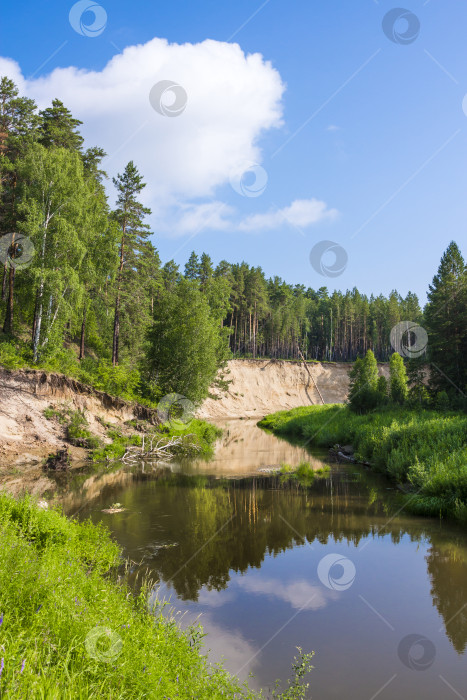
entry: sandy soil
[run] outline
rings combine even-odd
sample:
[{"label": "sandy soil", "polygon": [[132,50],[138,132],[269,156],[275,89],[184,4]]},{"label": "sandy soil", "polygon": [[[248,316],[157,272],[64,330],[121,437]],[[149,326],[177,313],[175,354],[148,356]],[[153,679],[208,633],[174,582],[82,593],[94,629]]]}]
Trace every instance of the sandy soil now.
[{"label": "sandy soil", "polygon": [[105,393],[95,391],[71,379],[55,374],[47,374],[36,371],[17,371],[11,372],[0,368],[0,467],[7,465],[10,469],[20,465],[39,465],[45,457],[59,449],[68,448],[72,461],[86,459],[87,451],[65,442],[65,428],[55,419],[49,420],[44,417],[44,410],[49,407],[56,409],[67,407],[84,412],[92,433],[103,438],[106,432],[98,418],[104,419],[108,423],[116,424],[142,416],[148,409],[118,399],[114,399]]},{"label": "sandy soil", "polygon": [[[231,360],[228,365],[229,371],[228,379],[232,380],[227,394],[217,399],[208,399],[202,405],[197,414],[200,418],[209,419],[244,417],[255,417],[259,419],[269,413],[284,409],[289,409],[301,406],[321,403],[321,399],[314,383],[316,383],[325,403],[343,403],[348,394],[350,364],[327,364],[315,363],[307,365],[314,381],[310,380],[303,363],[265,360]],[[383,364],[379,366],[380,372],[388,376],[388,366]]]}]

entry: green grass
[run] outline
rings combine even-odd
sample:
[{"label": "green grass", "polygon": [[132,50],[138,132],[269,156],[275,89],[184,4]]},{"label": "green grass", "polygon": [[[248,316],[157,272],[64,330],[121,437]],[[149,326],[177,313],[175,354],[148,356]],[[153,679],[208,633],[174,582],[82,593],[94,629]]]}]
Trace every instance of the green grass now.
[{"label": "green grass", "polygon": [[327,405],[300,408],[276,413],[265,417],[258,425],[280,435],[308,441],[311,445],[329,447],[335,444],[353,443],[357,458],[368,462],[400,484],[408,485],[418,495],[408,498],[410,508],[420,514],[449,516],[462,521],[467,521],[467,417],[462,414],[403,408],[382,410],[364,415],[353,414],[346,405]]},{"label": "green grass", "polygon": [[280,466],[280,474],[283,481],[288,481],[295,482],[304,487],[310,486],[314,483],[315,479],[328,475],[330,471],[330,467],[326,465],[315,470],[307,461],[302,461],[295,467],[293,467],[289,464],[283,462]]},{"label": "green grass", "polygon": [[114,367],[109,359],[102,358],[86,357],[80,362],[75,351],[71,348],[58,347],[53,354],[45,355],[34,364],[30,344],[19,339],[8,339],[4,336],[0,341],[0,366],[10,370],[25,369],[40,369],[50,372],[57,372],[76,379],[96,389],[121,398],[128,401],[135,401],[153,408],[157,408],[157,396],[147,395],[147,384],[143,382],[139,370],[124,362]]},{"label": "green grass", "polygon": [[54,408],[51,406],[43,410],[44,417],[49,420],[55,419],[62,425],[66,426],[66,433],[67,439],[71,444],[88,449],[96,449],[100,447],[101,443],[97,436],[93,435],[88,428],[88,422],[83,412],[79,410],[74,410],[69,406],[65,405],[61,408]]},{"label": "green grass", "polygon": [[[182,632],[173,619],[161,614],[161,605],[148,611],[148,585],[143,585],[139,596],[134,596],[124,583],[118,581],[115,566],[121,562],[119,549],[104,527],[87,522],[75,523],[54,510],[40,510],[29,497],[19,501],[0,493],[0,529],[2,545],[0,549],[0,697],[66,699],[110,698],[114,700],[126,698],[260,698],[218,666],[210,666],[201,652],[202,628],[198,626]],[[273,691],[273,697],[303,698],[306,691],[301,679],[310,668],[311,655],[301,655],[293,666],[294,677],[283,694]]]}]

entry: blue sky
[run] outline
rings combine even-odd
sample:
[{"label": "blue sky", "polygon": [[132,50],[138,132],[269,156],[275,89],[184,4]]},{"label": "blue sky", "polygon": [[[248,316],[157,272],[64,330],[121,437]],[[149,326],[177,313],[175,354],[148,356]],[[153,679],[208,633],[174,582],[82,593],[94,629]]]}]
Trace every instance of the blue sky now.
[{"label": "blue sky", "polygon": [[[73,3],[53,1],[10,3],[2,8],[1,55],[18,63],[27,93],[44,100],[60,97],[77,116],[92,123],[92,105],[70,104],[70,83],[80,87],[127,47],[143,45],[157,37],[174,44],[196,44],[206,41],[238,43],[243,54],[262,54],[261,71],[244,62],[238,73],[240,110],[244,83],[270,85],[264,99],[251,107],[259,114],[247,131],[245,150],[267,172],[267,187],[259,197],[240,197],[215,162],[216,174],[197,189],[193,182],[205,174],[189,174],[203,157],[187,143],[182,150],[173,148],[174,158],[155,140],[153,159],[161,180],[151,195],[155,241],[164,262],[172,257],[183,266],[191,250],[208,252],[214,260],[246,261],[286,280],[311,286],[344,289],[356,286],[365,293],[416,292],[424,302],[426,289],[450,240],[456,239],[466,253],[467,191],[467,117],[461,105],[467,92],[467,5],[457,0],[404,1],[404,8],[415,14],[421,24],[418,36],[406,45],[389,41],[382,29],[382,19],[395,5],[387,0],[310,0],[221,3],[212,1],[157,3],[101,0],[108,22],[99,36],[82,36],[71,27],[68,14]],[[155,129],[172,130],[166,138],[179,141],[183,131],[196,137],[197,115],[189,106],[196,103],[196,89],[203,86],[207,109],[214,120],[206,126],[213,142],[204,144],[208,152],[216,150],[217,125],[226,120],[220,148],[228,149],[228,129],[237,124],[235,110],[226,115],[211,88],[211,65],[194,57],[190,76],[186,49],[178,54],[160,49],[154,79],[186,80],[187,109],[175,119],[163,118],[136,134],[116,100],[115,116],[107,121],[119,152],[104,165],[111,176],[133,157],[152,189],[156,171],[138,161],[143,135],[149,150]],[[309,251],[320,240],[331,240],[346,249],[349,258],[345,271],[334,279],[319,274],[310,266]],[[309,202],[316,199],[324,208],[316,217],[298,214],[299,225],[273,213],[286,212],[293,202]],[[203,207],[210,212],[211,203],[224,208],[216,229],[217,213],[208,226],[180,225],[180,218],[188,209],[197,223]],[[212,73],[228,71],[234,55],[218,43],[220,59],[212,62]],[[106,134],[98,125],[82,129],[90,146]],[[56,68],[79,68],[68,82],[49,78]],[[268,127],[268,108],[281,106],[275,124]],[[90,11],[82,17],[85,26],[95,18]],[[268,217],[255,231],[256,216]],[[394,29],[402,33],[406,27],[402,18]],[[273,92],[279,79],[282,87],[279,97]],[[125,75],[122,85],[128,85],[132,78]],[[164,172],[171,184],[164,189]]]}]

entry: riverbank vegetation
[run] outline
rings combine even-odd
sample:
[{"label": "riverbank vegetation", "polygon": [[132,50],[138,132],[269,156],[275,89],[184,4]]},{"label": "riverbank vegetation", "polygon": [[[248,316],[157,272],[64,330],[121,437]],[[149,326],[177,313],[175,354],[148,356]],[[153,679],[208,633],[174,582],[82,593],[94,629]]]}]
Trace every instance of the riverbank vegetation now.
[{"label": "riverbank vegetation", "polygon": [[132,448],[138,448],[138,455],[141,460],[150,457],[149,453],[158,446],[161,450],[160,458],[171,458],[175,455],[211,457],[214,443],[222,433],[221,429],[205,421],[186,416],[182,421],[169,417],[166,421],[155,425],[146,420],[131,420],[119,423],[110,423],[98,417],[101,428],[98,436],[91,431],[84,411],[74,410],[68,402],[54,406],[50,406],[43,411],[46,420],[55,421],[64,428],[65,438],[70,444],[90,450],[90,458],[95,462],[103,461],[107,462],[119,460]]},{"label": "riverbank vegetation", "polygon": [[[202,629],[198,626],[182,632],[174,619],[162,614],[162,602],[148,611],[149,582],[144,583],[136,598],[117,575],[117,566],[121,564],[120,552],[104,528],[87,522],[79,523],[66,519],[58,511],[40,509],[28,498],[18,501],[2,493],[0,497],[0,529],[2,540],[0,555],[0,695],[9,697],[112,698],[157,698],[168,697],[191,698],[248,698],[259,697],[218,666],[210,666],[201,652]],[[304,697],[306,689],[301,677],[309,670],[311,655],[302,655],[294,665],[295,676],[283,694],[273,691],[273,697],[288,699]]]},{"label": "riverbank vegetation", "polygon": [[373,467],[411,490],[407,500],[408,507],[421,514],[452,517],[467,522],[467,417],[461,414],[416,408],[389,407],[365,414],[357,414],[348,406],[336,405],[306,407],[275,413],[264,418],[258,425],[282,436],[297,438],[311,445],[330,447],[335,444],[353,444],[358,459],[370,462]]}]

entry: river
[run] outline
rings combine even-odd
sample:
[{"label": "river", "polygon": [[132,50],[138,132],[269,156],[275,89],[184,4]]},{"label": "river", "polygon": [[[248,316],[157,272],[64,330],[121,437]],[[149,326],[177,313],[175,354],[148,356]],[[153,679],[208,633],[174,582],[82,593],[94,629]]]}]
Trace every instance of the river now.
[{"label": "river", "polygon": [[[398,493],[385,478],[356,465],[331,465],[331,471],[305,488],[259,470],[285,462],[296,465],[304,458],[318,470],[327,455],[288,443],[258,429],[253,421],[224,421],[224,432],[212,461],[193,460],[164,467],[121,467],[90,474],[84,471],[62,485],[61,501],[67,514],[105,522],[131,561],[130,581],[137,586],[141,576],[149,573],[154,582],[153,599],[170,601],[164,612],[176,615],[183,627],[200,620],[206,634],[204,643],[212,661],[222,661],[228,670],[249,681],[251,688],[270,688],[276,679],[288,679],[296,647],[315,652],[310,677],[310,696],[317,700],[345,699],[350,700],[454,700],[467,697],[467,535],[464,529],[441,521],[406,515]],[[108,515],[101,511],[118,502],[124,511]]]}]

